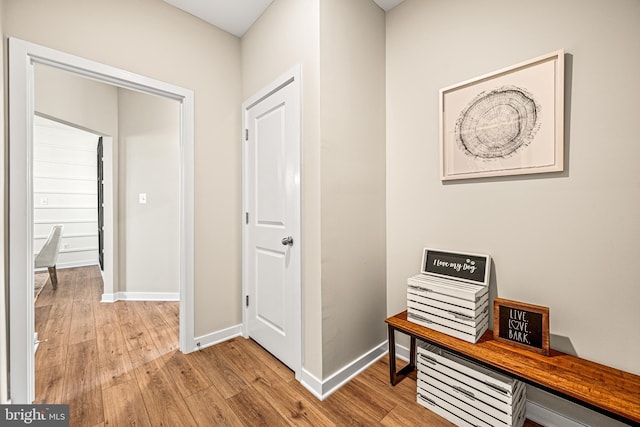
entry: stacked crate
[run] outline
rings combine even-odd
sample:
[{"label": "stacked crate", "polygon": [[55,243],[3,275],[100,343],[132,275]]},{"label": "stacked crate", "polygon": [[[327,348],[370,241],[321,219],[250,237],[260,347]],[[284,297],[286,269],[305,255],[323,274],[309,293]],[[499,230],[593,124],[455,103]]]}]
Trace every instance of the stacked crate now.
[{"label": "stacked crate", "polygon": [[407,320],[472,343],[476,343],[488,328],[489,320],[489,283],[491,261],[489,255],[468,254],[424,248],[420,274],[410,277],[407,282]]},{"label": "stacked crate", "polygon": [[490,370],[475,363],[432,345],[420,342],[418,346],[417,366],[418,370],[417,391],[417,402],[421,405],[443,417],[458,426],[473,427],[477,426],[494,427],[511,426],[520,427],[524,424],[526,399],[525,386],[522,382]]},{"label": "stacked crate", "polygon": [[489,313],[488,294],[488,286],[475,285],[453,280],[431,277],[421,274],[408,278],[407,298],[408,320],[413,322],[469,342],[475,343],[488,328]]}]

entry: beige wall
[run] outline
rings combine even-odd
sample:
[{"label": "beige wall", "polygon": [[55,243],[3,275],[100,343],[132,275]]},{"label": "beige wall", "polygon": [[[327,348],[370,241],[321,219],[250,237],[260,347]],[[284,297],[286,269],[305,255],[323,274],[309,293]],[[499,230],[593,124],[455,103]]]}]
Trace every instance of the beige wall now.
[{"label": "beige wall", "polygon": [[[384,341],[385,282],[384,77],[384,12],[370,0],[344,1],[316,1],[276,0],[241,40],[244,98],[249,97],[296,64],[302,64],[303,139],[302,144],[303,292],[303,368],[319,379],[324,379]],[[366,304],[358,304],[363,298]]]},{"label": "beige wall", "polygon": [[275,0],[243,37],[241,41],[243,100],[248,98],[297,64],[302,64],[302,186],[302,247],[303,343],[303,367],[318,378],[322,378],[322,348],[320,242],[320,183],[319,70],[319,0]]},{"label": "beige wall", "polygon": [[81,77],[72,73],[40,64],[35,64],[35,111],[40,114],[60,120],[99,134],[112,136],[117,139],[118,131],[118,89],[114,86]]},{"label": "beige wall", "polygon": [[[120,210],[119,291],[130,292],[179,293],[179,200],[180,134],[179,105],[177,101],[119,88],[118,95],[119,159],[119,206]],[[147,204],[139,204],[139,193],[146,193]]]},{"label": "beige wall", "polygon": [[323,374],[326,378],[386,340],[385,318],[386,314],[385,175],[385,14],[372,0],[323,0],[320,4],[321,209]]},{"label": "beige wall", "polygon": [[16,37],[173,84],[194,90],[196,106],[195,113],[195,336],[202,336],[237,324],[241,322],[240,220],[241,214],[240,135],[241,71],[238,39],[159,0],[102,0],[83,2],[68,0],[39,1],[4,0],[4,35]]},{"label": "beige wall", "polygon": [[[638,107],[640,96],[640,3],[633,0],[619,0],[613,3],[571,0],[560,2],[548,0],[532,3],[505,1],[476,2],[407,0],[387,15],[387,280],[388,286],[387,309],[390,315],[406,308],[406,278],[418,272],[422,246],[445,248],[492,254],[495,264],[492,292],[502,297],[550,307],[552,347],[576,352],[579,356],[631,372],[640,374],[640,310],[636,309],[640,294],[635,266],[640,255],[640,210],[638,161],[640,157]],[[461,181],[443,184],[438,177],[438,89],[561,48],[567,52],[566,93],[567,160],[565,173],[527,177]]]}]

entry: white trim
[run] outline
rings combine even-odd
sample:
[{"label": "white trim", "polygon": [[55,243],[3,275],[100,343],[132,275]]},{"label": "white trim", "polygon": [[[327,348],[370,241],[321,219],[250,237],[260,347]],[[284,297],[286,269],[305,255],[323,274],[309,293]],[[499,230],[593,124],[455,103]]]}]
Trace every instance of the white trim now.
[{"label": "white trim", "polygon": [[9,43],[9,207],[9,227],[11,231],[8,248],[10,254],[8,275],[10,292],[9,299],[9,310],[10,328],[9,332],[10,374],[10,393],[13,402],[29,404],[34,400],[35,388],[33,346],[34,319],[33,294],[33,262],[33,229],[32,194],[33,189],[32,166],[28,159],[32,159],[32,132],[34,104],[33,66],[25,45],[17,44],[10,38]]},{"label": "white trim", "polygon": [[114,293],[106,293],[102,295],[101,302],[114,302],[122,300],[125,301],[179,301],[180,293],[178,292],[118,292]]},{"label": "white trim", "polygon": [[203,336],[195,337],[194,342],[194,346],[193,350],[200,350],[231,339],[242,335],[242,323],[237,325],[204,335]]},{"label": "white trim", "polygon": [[[113,160],[118,158],[118,144],[113,144],[113,137],[107,136],[102,136],[103,151],[102,164],[103,176],[103,246],[102,251],[103,261],[103,265],[100,271],[103,279],[103,293],[113,293],[118,287],[118,263],[116,249],[118,246],[118,240],[117,235],[119,230],[118,221],[118,190],[119,186],[118,175],[118,162]],[[98,214],[94,216],[97,231]],[[100,254],[98,249],[96,260],[99,263]]]},{"label": "white trim", "polygon": [[32,172],[33,152],[34,82],[34,63],[42,64],[95,80],[134,90],[175,100],[180,103],[180,197],[179,220],[180,240],[179,244],[180,264],[180,350],[186,353],[191,352],[194,346],[194,141],[194,95],[193,91],[72,55],[14,38],[9,38],[9,227],[11,231],[8,246],[9,260],[10,362],[11,368],[10,377],[12,401],[17,404],[31,404],[35,395],[35,379],[32,336],[34,329],[33,284],[33,179]]},{"label": "white trim", "polygon": [[320,380],[312,374],[303,368],[300,377],[301,384],[320,400],[324,400],[349,381],[365,370],[371,365],[376,362],[387,353],[388,340],[380,344],[342,368],[324,380]]},{"label": "white trim", "polygon": [[93,260],[75,261],[73,262],[59,263],[55,266],[58,270],[72,268],[89,266],[98,265],[98,259]]},{"label": "white trim", "polygon": [[[59,254],[63,253],[67,253],[84,252],[97,251],[99,247],[81,247],[77,248],[72,248],[62,249],[58,250]],[[34,255],[37,255],[38,251],[34,251]],[[91,265],[93,264],[88,264]]]},{"label": "white trim", "polygon": [[[82,261],[78,261],[63,263],[56,263],[56,269],[59,270],[80,267],[84,267],[89,266],[98,265],[98,260],[84,260]],[[34,272],[48,272],[47,266],[42,268],[34,268]]]},{"label": "white trim", "polygon": [[103,293],[101,297],[101,303],[112,303],[117,301],[116,294],[114,293]]},{"label": "white trim", "polygon": [[323,396],[322,389],[323,391],[323,382],[309,372],[304,368],[302,368],[300,373],[299,378],[300,383],[318,399],[323,401],[326,396]]}]

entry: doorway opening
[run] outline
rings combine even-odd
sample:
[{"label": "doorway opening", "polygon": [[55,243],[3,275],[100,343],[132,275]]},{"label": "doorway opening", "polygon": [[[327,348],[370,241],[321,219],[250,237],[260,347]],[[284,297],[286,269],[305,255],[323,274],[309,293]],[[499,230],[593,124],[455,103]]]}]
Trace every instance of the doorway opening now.
[{"label": "doorway opening", "polygon": [[34,400],[35,384],[33,341],[34,332],[33,281],[33,162],[34,78],[34,65],[41,64],[97,81],[175,101],[179,103],[179,203],[178,274],[180,305],[179,338],[181,352],[188,353],[195,350],[193,309],[194,279],[194,261],[193,244],[194,240],[193,207],[194,177],[193,173],[194,125],[194,97],[192,91],[122,70],[17,39],[9,38],[9,146],[10,150],[9,165],[9,225],[11,232],[9,239],[9,258],[10,374],[10,394],[12,403],[27,404]]}]

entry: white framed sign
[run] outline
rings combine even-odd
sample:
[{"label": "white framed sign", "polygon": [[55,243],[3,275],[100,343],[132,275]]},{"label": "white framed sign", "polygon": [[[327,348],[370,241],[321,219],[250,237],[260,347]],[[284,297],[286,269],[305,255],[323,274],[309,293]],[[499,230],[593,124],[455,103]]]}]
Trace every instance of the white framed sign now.
[{"label": "white framed sign", "polygon": [[491,257],[484,254],[462,253],[428,248],[424,248],[421,267],[421,273],[428,275],[457,280],[473,284],[488,286],[490,277]]}]

